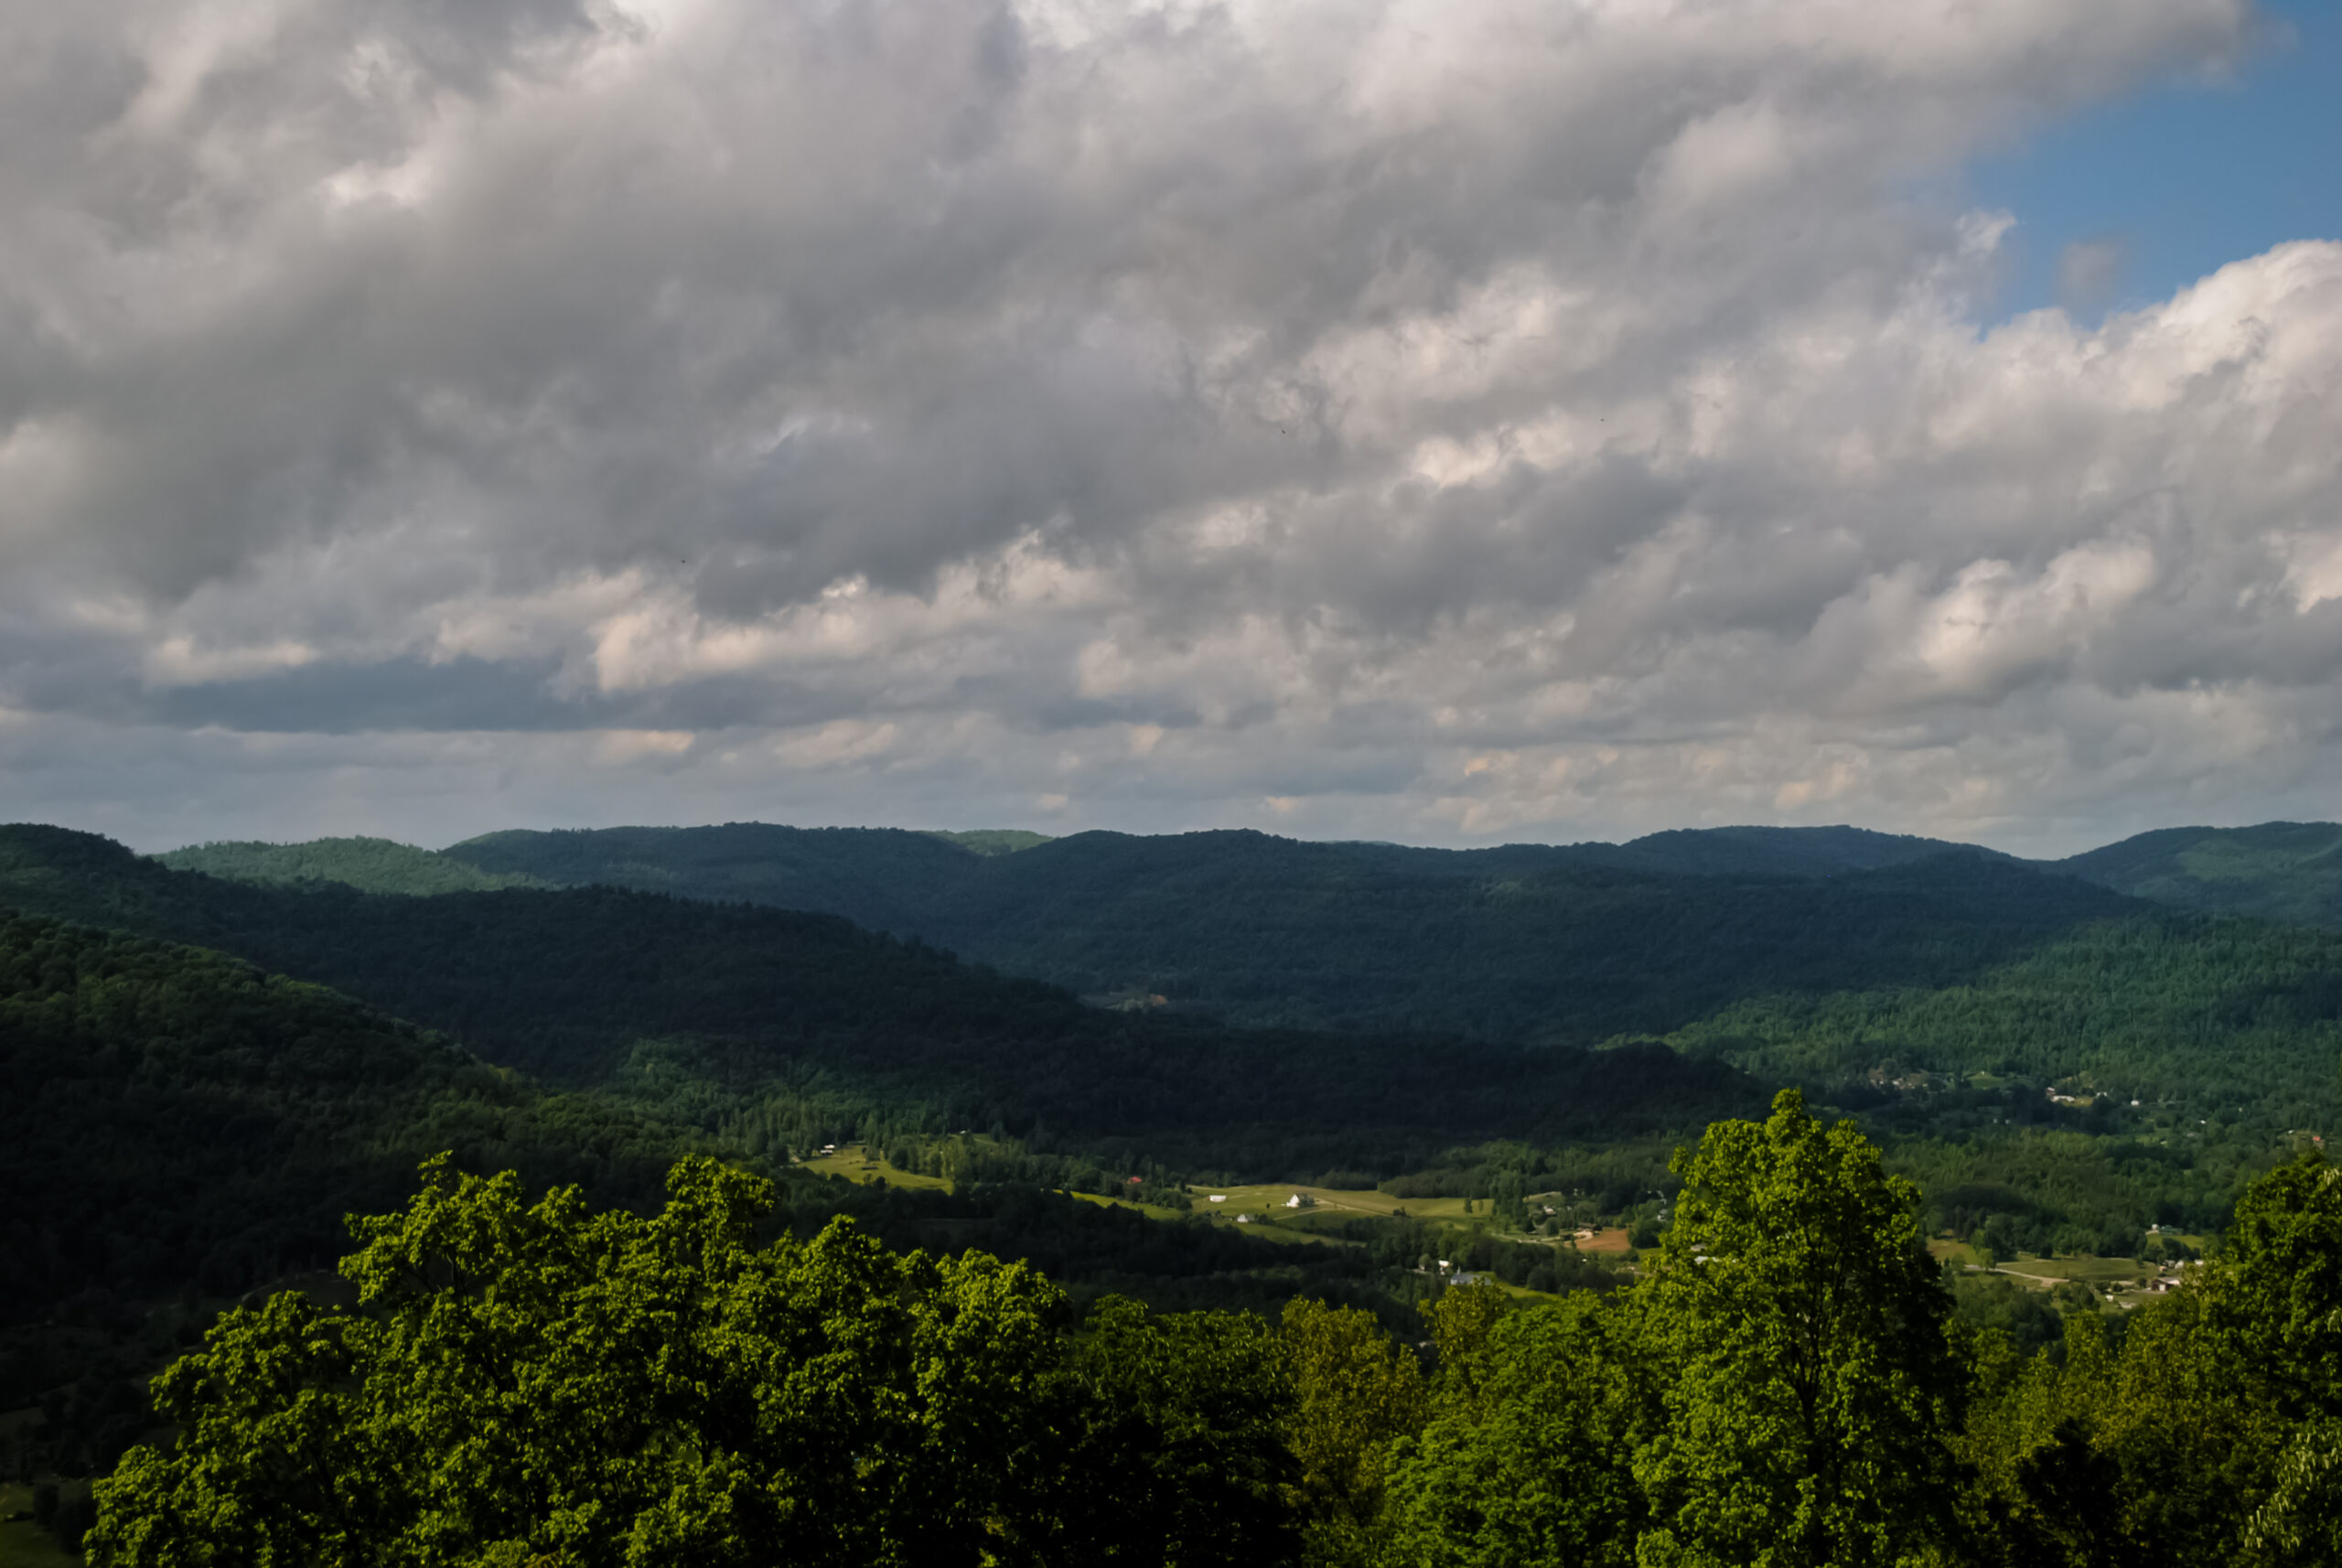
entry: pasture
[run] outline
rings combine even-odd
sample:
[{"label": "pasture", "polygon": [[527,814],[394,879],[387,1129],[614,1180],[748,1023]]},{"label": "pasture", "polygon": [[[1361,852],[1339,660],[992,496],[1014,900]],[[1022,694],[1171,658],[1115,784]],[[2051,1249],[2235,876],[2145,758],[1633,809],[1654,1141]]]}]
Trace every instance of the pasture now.
[{"label": "pasture", "polygon": [[0,1485],[0,1568],[60,1568],[81,1562],[81,1557],[59,1550],[52,1537],[38,1529],[30,1519],[11,1521],[11,1515],[30,1510],[33,1505],[33,1487],[10,1481]]},{"label": "pasture", "polygon": [[882,1180],[891,1187],[948,1190],[951,1185],[949,1179],[906,1172],[887,1163],[883,1156],[867,1154],[861,1144],[842,1145],[835,1153],[799,1162],[799,1168],[827,1176],[833,1176],[865,1185]]}]

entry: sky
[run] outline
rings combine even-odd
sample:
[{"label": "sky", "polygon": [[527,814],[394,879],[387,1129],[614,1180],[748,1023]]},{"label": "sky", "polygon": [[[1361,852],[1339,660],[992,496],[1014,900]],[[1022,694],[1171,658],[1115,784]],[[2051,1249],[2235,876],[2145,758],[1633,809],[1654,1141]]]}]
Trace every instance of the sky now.
[{"label": "sky", "polygon": [[2057,855],[2156,826],[2342,815],[2342,36],[2333,5],[2217,0],[91,0],[0,13],[0,816],[98,830],[148,851],[206,839],[374,833],[435,846],[498,828],[732,821],[1160,832],[1220,827],[1441,844],[1616,838],[1671,826],[1850,823]]}]

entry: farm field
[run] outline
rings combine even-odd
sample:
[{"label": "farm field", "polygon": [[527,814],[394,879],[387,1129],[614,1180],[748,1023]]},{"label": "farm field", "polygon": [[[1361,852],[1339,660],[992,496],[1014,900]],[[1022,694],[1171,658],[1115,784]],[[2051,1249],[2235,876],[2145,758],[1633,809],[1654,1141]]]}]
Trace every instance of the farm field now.
[{"label": "farm field", "polygon": [[32,1509],[33,1488],[26,1484],[0,1483],[0,1568],[56,1568],[82,1562],[81,1556],[61,1552],[51,1537],[38,1529],[29,1519],[7,1523],[9,1516]]},{"label": "farm field", "polygon": [[[1338,1189],[1295,1184],[1265,1184],[1220,1187],[1196,1186],[1190,1189],[1198,1208],[1228,1213],[1275,1214],[1286,1218],[1309,1215],[1332,1215],[1338,1219],[1364,1217],[1385,1218],[1401,1215],[1422,1219],[1466,1220],[1464,1197],[1400,1198],[1378,1190]],[[1299,1208],[1288,1208],[1289,1200],[1297,1195],[1311,1201]],[[1486,1214],[1486,1204],[1476,1205],[1475,1217]]]},{"label": "farm field", "polygon": [[2079,1256],[2047,1259],[2020,1256],[2017,1260],[2000,1265],[1997,1272],[2037,1282],[2045,1286],[2069,1279],[2101,1288],[2135,1280],[2141,1273],[2142,1264],[2134,1259]]},{"label": "farm field", "polygon": [[889,1164],[882,1157],[867,1155],[860,1144],[841,1146],[835,1154],[800,1162],[800,1168],[866,1185],[882,1179],[892,1187],[947,1190],[951,1185],[949,1179],[906,1172]]}]

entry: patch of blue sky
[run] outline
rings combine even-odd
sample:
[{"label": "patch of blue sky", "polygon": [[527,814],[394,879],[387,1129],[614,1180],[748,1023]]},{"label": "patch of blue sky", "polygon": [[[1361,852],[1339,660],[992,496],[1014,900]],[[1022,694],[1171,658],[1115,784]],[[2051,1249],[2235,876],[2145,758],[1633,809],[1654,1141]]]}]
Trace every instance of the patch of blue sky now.
[{"label": "patch of blue sky", "polygon": [[1992,316],[1997,319],[2056,305],[2087,322],[2163,300],[2223,265],[2294,239],[2342,239],[2342,0],[2263,0],[2264,36],[2229,81],[2168,80],[2040,130],[2013,150],[1978,161],[1965,172],[1967,204],[2007,210],[2017,221],[2002,242],[2006,266]]}]

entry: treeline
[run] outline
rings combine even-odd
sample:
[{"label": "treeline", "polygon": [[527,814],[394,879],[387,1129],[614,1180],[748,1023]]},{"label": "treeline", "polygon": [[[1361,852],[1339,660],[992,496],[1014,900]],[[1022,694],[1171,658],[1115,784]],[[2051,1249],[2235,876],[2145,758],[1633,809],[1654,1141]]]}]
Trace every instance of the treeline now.
[{"label": "treeline", "polygon": [[701,1158],[678,1165],[661,1213],[594,1212],[572,1191],[527,1205],[516,1179],[461,1177],[437,1162],[407,1208],[360,1226],[348,1310],[289,1294],[228,1315],[156,1386],[176,1439],[139,1447],[97,1488],[92,1563],[647,1563],[1310,1564],[1310,1568],[1466,1568],[1765,1563],[1775,1566],[2329,1563],[2342,1544],[2342,1185],[2315,1154],[2256,1183],[2223,1255],[2127,1318],[2070,1313],[2057,1344],[2029,1352],[2005,1332],[1964,1325],[1921,1237],[1918,1196],[1848,1123],[1826,1128],[1789,1093],[1767,1122],[1721,1122],[1677,1163],[1681,1208],[1655,1267],[1632,1286],[1522,1308],[1488,1285],[1445,1291],[1397,1337],[1368,1313],[1296,1299],[1278,1316],[1162,1311],[1113,1296],[1078,1305],[1037,1271],[982,1255],[889,1252],[848,1222],[781,1223],[769,1184]]}]

